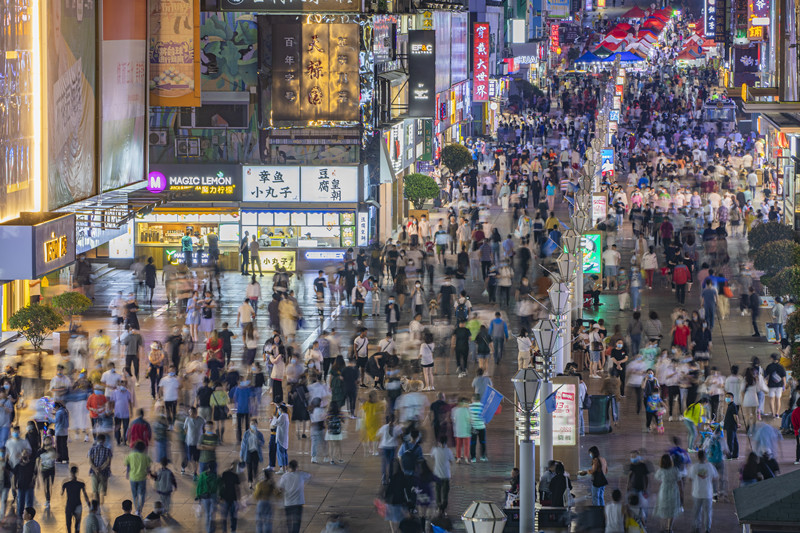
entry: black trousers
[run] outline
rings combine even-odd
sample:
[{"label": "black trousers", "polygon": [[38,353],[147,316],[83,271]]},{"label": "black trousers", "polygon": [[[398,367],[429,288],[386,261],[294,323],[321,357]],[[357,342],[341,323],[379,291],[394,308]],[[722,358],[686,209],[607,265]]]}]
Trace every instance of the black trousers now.
[{"label": "black trousers", "polygon": [[457,364],[457,368],[463,372],[467,372],[468,361],[469,349],[464,350],[456,350],[455,355],[456,360]]},{"label": "black trousers", "polygon": [[330,368],[331,365],[333,361],[333,357],[328,357],[323,359],[323,363],[322,367],[323,371],[323,379],[326,379],[328,375]]},{"label": "black trousers", "polygon": [[114,434],[116,441],[118,445],[122,444],[125,440],[127,435],[130,418],[120,418],[114,417]]},{"label": "black trousers", "polygon": [[[128,371],[130,373],[135,377],[138,383],[139,377],[139,359],[138,355],[131,355],[127,354],[125,361],[125,367]],[[131,371],[131,365],[134,368]]]},{"label": "black trousers", "polygon": [[68,439],[68,435],[62,436],[56,436],[56,443],[57,461],[69,461],[68,446],[67,448]]},{"label": "black trousers", "polygon": [[[725,430],[726,438],[727,443],[729,451],[729,457],[733,459],[738,458],[739,452],[739,448],[737,432],[734,428],[733,430]],[[796,451],[796,459],[800,461],[800,449]],[[798,440],[797,446],[800,448],[800,444],[800,439],[795,439]]]},{"label": "black trousers", "polygon": [[677,300],[680,304],[684,304],[685,302],[686,290],[686,284],[676,284],[675,286],[676,292],[676,296]]},{"label": "black trousers", "polygon": [[241,442],[242,436],[243,431],[249,427],[250,417],[249,413],[237,413],[237,442]]},{"label": "black trousers", "polygon": [[257,451],[249,451],[246,458],[248,483],[253,483],[258,476],[259,459],[259,455]]},{"label": "black trousers", "polygon": [[678,407],[678,413],[680,416],[683,412],[681,402],[680,391],[680,387],[676,385],[672,385],[668,387],[668,393],[669,415],[670,417],[673,416],[673,400],[677,397]]}]

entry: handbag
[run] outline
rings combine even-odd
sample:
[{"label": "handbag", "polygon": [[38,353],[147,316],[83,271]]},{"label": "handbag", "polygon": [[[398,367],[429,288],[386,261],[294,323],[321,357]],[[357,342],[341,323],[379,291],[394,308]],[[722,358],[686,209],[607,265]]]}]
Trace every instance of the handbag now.
[{"label": "handbag", "polygon": [[571,492],[569,488],[568,488],[564,491],[563,498],[563,506],[567,508],[570,508],[574,506],[574,497]]}]

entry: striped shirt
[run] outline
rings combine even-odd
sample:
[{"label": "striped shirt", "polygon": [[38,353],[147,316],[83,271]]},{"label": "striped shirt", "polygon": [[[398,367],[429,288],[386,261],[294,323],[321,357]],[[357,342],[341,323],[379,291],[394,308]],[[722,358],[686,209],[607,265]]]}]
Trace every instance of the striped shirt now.
[{"label": "striped shirt", "polygon": [[469,405],[470,416],[472,428],[476,430],[485,429],[485,423],[483,417],[483,407],[482,403],[478,402],[474,402]]}]

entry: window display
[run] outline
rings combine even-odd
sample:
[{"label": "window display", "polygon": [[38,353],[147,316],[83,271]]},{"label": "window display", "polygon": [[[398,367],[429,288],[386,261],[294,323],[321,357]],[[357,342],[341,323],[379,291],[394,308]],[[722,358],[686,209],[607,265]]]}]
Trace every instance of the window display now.
[{"label": "window display", "polygon": [[246,230],[251,236],[256,235],[262,250],[269,248],[344,248],[356,246],[356,213],[351,211],[331,212],[287,211],[257,211],[241,211],[242,236]]}]

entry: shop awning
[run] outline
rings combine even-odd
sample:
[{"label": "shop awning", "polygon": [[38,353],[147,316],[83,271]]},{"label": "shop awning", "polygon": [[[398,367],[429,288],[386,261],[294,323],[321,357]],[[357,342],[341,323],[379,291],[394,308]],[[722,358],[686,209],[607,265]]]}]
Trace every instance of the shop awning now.
[{"label": "shop awning", "polygon": [[770,125],[777,129],[782,133],[787,134],[800,134],[800,113],[766,113],[761,115],[761,118],[766,120]]},{"label": "shop awning", "polygon": [[387,72],[379,73],[378,76],[385,79],[389,81],[392,86],[398,86],[405,82],[408,78],[408,74],[404,72],[400,71],[389,71]]},{"label": "shop awning", "polygon": [[625,63],[638,62],[642,61],[642,58],[628,51],[624,51],[626,52],[616,53],[611,55],[602,61],[607,62],[611,62],[615,61],[616,57],[619,56],[621,62]]}]

